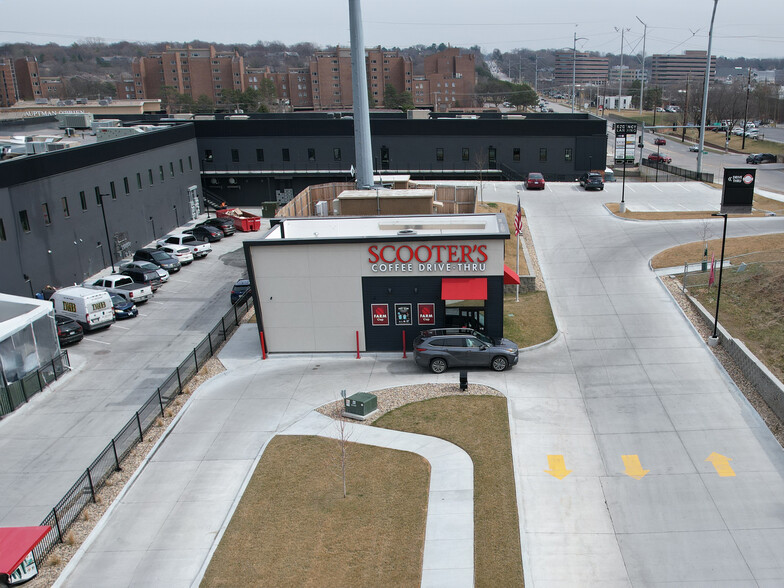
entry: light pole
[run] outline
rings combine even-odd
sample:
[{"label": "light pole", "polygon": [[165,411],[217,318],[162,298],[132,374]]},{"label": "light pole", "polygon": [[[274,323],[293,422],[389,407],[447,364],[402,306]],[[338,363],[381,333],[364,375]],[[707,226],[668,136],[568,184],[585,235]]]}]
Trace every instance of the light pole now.
[{"label": "light pole", "polygon": [[614,27],[616,31],[620,30],[621,36],[621,51],[619,71],[619,83],[618,106],[618,111],[621,112],[621,99],[623,80],[623,62],[624,40],[624,32],[630,29],[622,28]]},{"label": "light pole", "polygon": [[577,40],[587,40],[587,38],[577,37],[575,30],[574,34],[573,49],[573,66],[572,89],[572,99],[571,112],[574,113],[575,105],[575,95],[576,73],[576,44]]},{"label": "light pole", "polygon": [[708,91],[710,78],[711,55],[713,27],[718,0],[714,0],[714,4],[709,31],[709,39],[706,60],[701,118],[698,158],[697,161],[697,170],[698,177],[702,169],[702,160],[704,145],[704,139],[707,110]]},{"label": "light pole", "polygon": [[643,47],[641,75],[640,103],[639,113],[642,117],[643,110],[644,89],[645,75],[645,52],[647,32],[647,24],[642,21],[639,17],[634,17],[644,26]]},{"label": "light pole", "polygon": [[[751,69],[752,68],[748,67],[748,77],[746,89],[746,93],[744,115],[744,122],[742,140],[742,150],[745,150],[745,141],[748,123],[748,105],[750,89],[751,79]],[[735,70],[742,70],[742,67],[736,67]]]},{"label": "light pole", "polygon": [[[104,202],[104,198],[105,194],[99,193],[99,197],[101,202],[101,209],[107,242],[107,247],[109,251],[110,261],[112,268],[112,273],[115,273],[115,268],[114,264],[111,244],[111,240],[109,234],[105,211]],[[102,256],[103,254],[103,247],[102,250]]]}]

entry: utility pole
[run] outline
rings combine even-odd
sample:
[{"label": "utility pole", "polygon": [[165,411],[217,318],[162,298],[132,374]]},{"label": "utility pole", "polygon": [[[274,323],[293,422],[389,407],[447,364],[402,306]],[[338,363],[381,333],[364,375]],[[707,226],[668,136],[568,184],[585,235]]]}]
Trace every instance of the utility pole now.
[{"label": "utility pole", "polygon": [[682,143],[686,142],[685,141],[685,134],[687,122],[688,112],[688,98],[690,79],[690,72],[687,72],[687,79],[685,97],[684,109],[683,118],[682,139]]},{"label": "utility pole", "polygon": [[640,104],[639,112],[642,116],[643,108],[644,93],[645,77],[645,64],[646,50],[647,24],[642,21],[639,17],[634,17],[644,26],[643,47],[641,75]]},{"label": "utility pole", "polygon": [[534,88],[536,92],[538,96],[538,54],[535,54],[535,84]]},{"label": "utility pole", "polygon": [[750,89],[751,79],[751,69],[752,68],[748,67],[748,78],[746,90],[746,94],[744,116],[744,123],[742,141],[742,150],[745,150],[745,142],[748,123],[748,105]]},{"label": "utility pole", "polygon": [[575,107],[575,95],[576,73],[576,44],[577,40],[587,40],[586,38],[578,37],[577,38],[576,31],[574,32],[573,53],[573,68],[572,91],[572,106],[571,111],[573,114]]},{"label": "utility pole", "polygon": [[624,33],[627,29],[615,27],[615,30],[621,32],[621,50],[619,72],[619,82],[618,105],[618,111],[621,112],[621,98],[623,82],[623,64],[624,42]]},{"label": "utility pole", "polygon": [[353,105],[354,117],[354,138],[358,189],[369,189],[373,184],[372,151],[369,116],[369,105],[365,53],[360,0],[349,0],[352,76]]},{"label": "utility pole", "polygon": [[702,106],[699,143],[698,150],[697,167],[696,171],[699,175],[702,170],[702,161],[704,145],[705,128],[707,112],[707,106],[710,75],[711,56],[713,28],[718,0],[714,0],[714,6],[712,12],[709,34],[709,39],[706,58],[706,64],[704,78],[704,84]]}]

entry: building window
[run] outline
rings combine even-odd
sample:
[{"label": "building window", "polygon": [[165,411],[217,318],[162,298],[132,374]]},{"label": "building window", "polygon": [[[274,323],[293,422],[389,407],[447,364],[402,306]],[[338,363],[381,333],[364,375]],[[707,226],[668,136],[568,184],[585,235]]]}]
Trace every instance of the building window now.
[{"label": "building window", "polygon": [[29,233],[31,231],[28,216],[26,210],[19,210],[19,217],[22,228],[25,233]]},{"label": "building window", "polygon": [[564,153],[564,161],[568,162],[572,161],[572,148],[565,148]]},{"label": "building window", "polygon": [[436,160],[442,162],[444,161],[444,149],[442,148],[436,148]]},{"label": "building window", "polygon": [[174,167],[173,162],[170,162],[169,164],[169,168],[171,177],[174,177],[175,175]]},{"label": "building window", "polygon": [[520,161],[520,148],[513,148],[513,161]]},{"label": "building window", "polygon": [[333,159],[336,161],[341,161],[342,158],[341,153],[341,149],[339,148],[333,148]]},{"label": "building window", "polygon": [[316,161],[316,155],[315,148],[308,148],[307,152],[308,154],[308,161],[312,161],[310,162]]},{"label": "building window", "polygon": [[116,194],[116,190],[114,181],[111,181],[110,184],[110,190],[112,199],[116,199],[117,195]]},{"label": "building window", "polygon": [[96,200],[96,202],[98,206],[102,206],[102,199],[99,186],[95,186],[94,189]]},{"label": "building window", "polygon": [[470,152],[469,148],[462,148],[462,161],[469,161],[470,156]]},{"label": "building window", "polygon": [[159,166],[159,174],[161,182],[163,182],[165,178],[164,169],[163,165]]},{"label": "building window", "polygon": [[79,196],[80,194],[80,200],[81,208],[83,211],[87,211],[87,206],[86,195],[84,191],[80,191]]},{"label": "building window", "polygon": [[213,154],[212,150],[208,149],[207,148],[204,152],[204,157],[205,161],[210,162],[214,161],[213,160]]},{"label": "building window", "polygon": [[124,190],[126,195],[128,195],[130,192],[130,188],[128,176],[123,178],[124,186]]},{"label": "building window", "polygon": [[189,170],[193,170],[192,161],[192,160],[191,156],[188,156],[188,158]]},{"label": "building window", "polygon": [[143,189],[141,173],[136,173],[137,185],[138,190],[140,191]]},{"label": "building window", "polygon": [[61,200],[63,209],[64,217],[66,218],[70,217],[69,205],[68,204],[67,197],[62,197]]},{"label": "building window", "polygon": [[488,159],[490,164],[495,164],[496,162],[496,148],[492,147],[490,147],[488,151]]},{"label": "building window", "polygon": [[542,162],[546,162],[547,160],[547,148],[540,148],[539,151],[539,161]]},{"label": "building window", "polygon": [[179,165],[180,173],[183,174],[184,172],[184,166],[183,161],[180,157],[179,161]]},{"label": "building window", "polygon": [[264,160],[264,150],[257,147],[256,152],[256,158],[257,162],[263,162]]},{"label": "building window", "polygon": [[49,212],[48,203],[44,203],[40,206],[42,206],[42,213],[45,226],[46,225],[50,225],[51,223],[51,218]]},{"label": "building window", "polygon": [[231,149],[231,158],[232,162],[239,162],[239,150],[237,149]]},{"label": "building window", "polygon": [[287,148],[283,148],[282,151],[282,160],[286,162],[290,161],[290,156],[289,149]]},{"label": "building window", "polygon": [[148,169],[148,177],[149,185],[153,187],[154,183],[153,171],[150,167],[150,169]]},{"label": "building window", "polygon": [[7,239],[5,230],[3,220],[4,219],[0,218],[0,241],[6,241]]}]

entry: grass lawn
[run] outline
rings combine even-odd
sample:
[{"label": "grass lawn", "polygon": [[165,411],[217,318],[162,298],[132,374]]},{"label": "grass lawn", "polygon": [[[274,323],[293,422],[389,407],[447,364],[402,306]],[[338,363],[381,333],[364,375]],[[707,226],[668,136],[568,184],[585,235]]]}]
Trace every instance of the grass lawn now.
[{"label": "grass lawn", "polygon": [[470,455],[474,465],[474,538],[475,542],[474,557],[476,586],[499,587],[523,586],[523,576],[515,485],[506,399],[502,397],[480,396],[461,396],[437,398],[408,405],[388,413],[375,422],[375,426],[413,432],[442,438],[460,447]]},{"label": "grass lawn", "polygon": [[505,294],[504,299],[504,336],[518,344],[521,349],[547,341],[555,335],[557,329],[555,323],[547,292],[538,291],[536,292],[520,293],[519,302],[515,302],[515,294]]},{"label": "grass lawn", "polygon": [[[494,213],[501,212],[505,215],[511,235],[510,240],[505,243],[505,254],[504,263],[514,270],[516,267],[516,247],[514,231],[514,220],[516,213],[516,205],[490,202],[491,203],[477,203],[476,208],[476,213]],[[526,263],[524,254],[521,245],[519,257],[519,275],[531,275]],[[525,216],[524,209],[522,215]]]},{"label": "grass lawn", "polygon": [[430,470],[428,462],[416,454],[351,443],[349,448],[348,497],[342,497],[338,441],[316,437],[277,436],[270,442],[211,561],[202,583],[204,587],[269,586],[331,586],[352,587],[375,586],[416,586],[420,584]]}]

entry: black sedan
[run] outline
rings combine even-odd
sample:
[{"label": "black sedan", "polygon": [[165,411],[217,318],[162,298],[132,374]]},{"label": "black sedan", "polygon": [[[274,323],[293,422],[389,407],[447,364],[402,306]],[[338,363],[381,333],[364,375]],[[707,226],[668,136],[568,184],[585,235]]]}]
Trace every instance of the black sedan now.
[{"label": "black sedan", "polygon": [[61,346],[67,345],[81,341],[83,337],[83,329],[77,322],[70,318],[59,315],[55,315],[55,319],[57,331],[58,339]]},{"label": "black sedan", "polygon": [[185,233],[191,234],[201,241],[215,242],[219,241],[223,238],[224,234],[222,230],[210,225],[198,225],[198,226],[182,231]]},{"label": "black sedan", "polygon": [[209,226],[220,229],[226,237],[234,234],[236,230],[233,220],[226,218],[221,218],[218,217],[214,218],[210,218],[196,226]]}]

